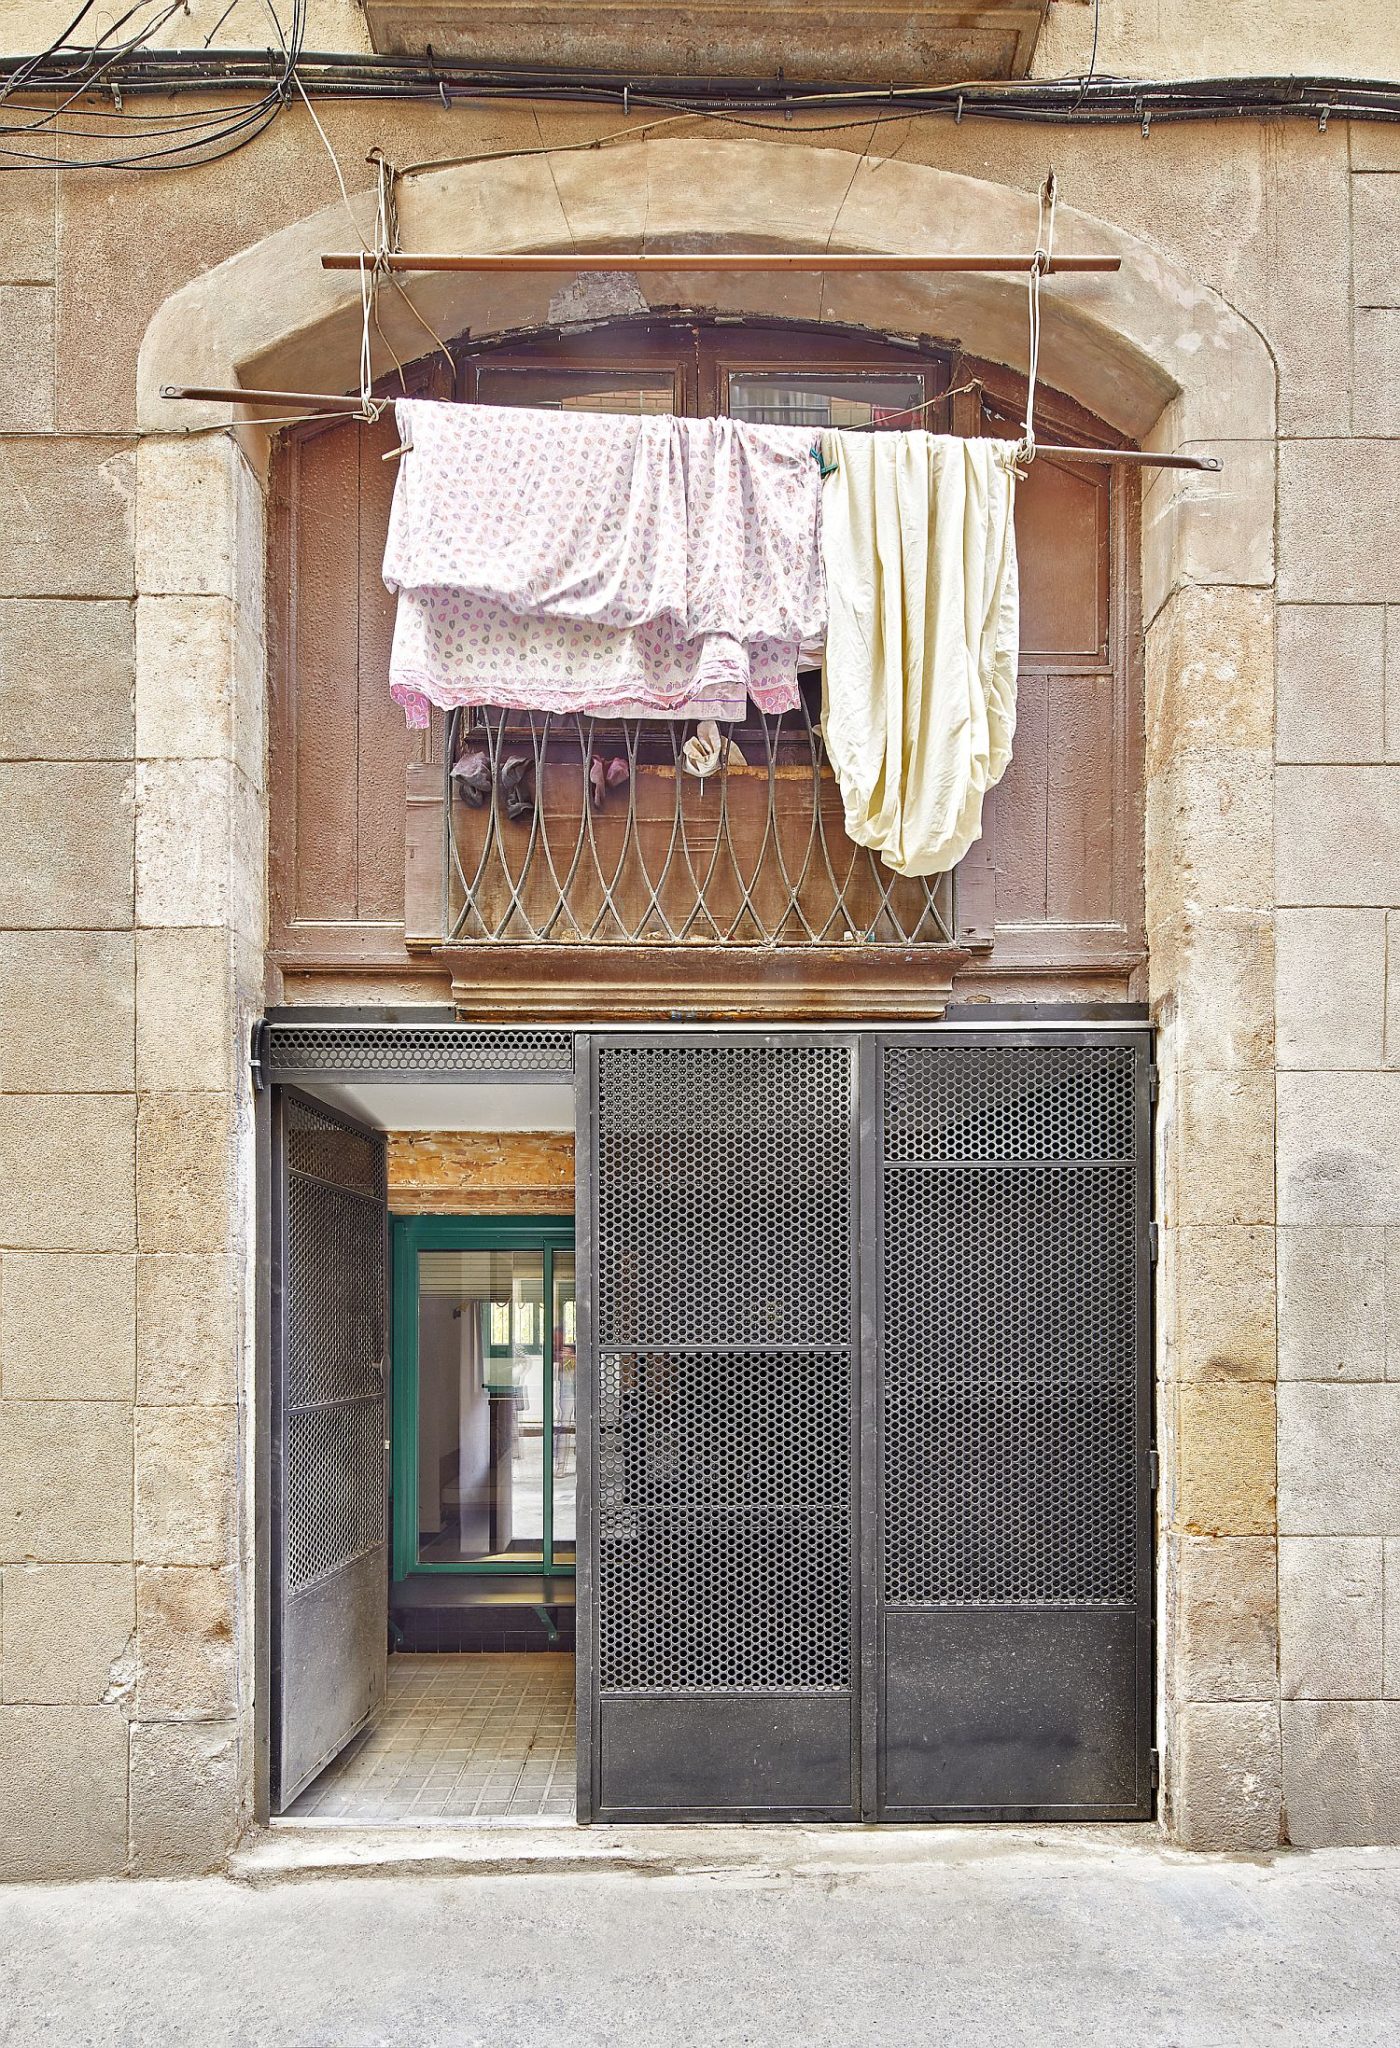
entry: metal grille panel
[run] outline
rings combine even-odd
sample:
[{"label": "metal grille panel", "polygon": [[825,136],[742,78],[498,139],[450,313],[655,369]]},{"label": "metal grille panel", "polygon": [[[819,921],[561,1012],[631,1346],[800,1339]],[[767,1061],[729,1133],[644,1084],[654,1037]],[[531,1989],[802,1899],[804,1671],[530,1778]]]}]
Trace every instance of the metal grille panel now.
[{"label": "metal grille panel", "polygon": [[382,1391],[385,1345],[381,1264],[383,1216],[379,1203],[302,1175],[292,1175],[287,1188],[291,1285],[287,1329],[287,1400],[297,1408],[372,1396]]},{"label": "metal grille panel", "polygon": [[853,1058],[847,1045],[752,1041],[662,1044],[643,1041],[597,1049],[597,1258],[599,1357],[594,1427],[597,1478],[598,1676],[600,1693],[848,1693],[852,1680],[854,1357],[852,1345]]},{"label": "metal grille panel", "polygon": [[1133,1053],[1128,1046],[1056,1046],[967,1046],[935,1051],[925,1046],[887,1048],[885,1056],[885,1147],[890,1161],[1099,1160],[1131,1161],[1134,1155]]},{"label": "metal grille panel", "polygon": [[684,1353],[610,1354],[601,1361],[599,1503],[600,1679],[603,1690],[844,1690],[850,1685],[849,1586],[851,1565],[850,1360],[839,1353],[748,1355]]},{"label": "metal grille panel", "polygon": [[850,1342],[852,1076],[849,1050],[831,1045],[712,1044],[671,1046],[640,1044],[599,1049],[599,1218],[598,1326],[600,1349],[677,1343],[827,1347]]},{"label": "metal grille panel", "polygon": [[303,1411],[289,1418],[286,1450],[287,1522],[285,1541],[286,1590],[290,1594],[336,1570],[383,1543],[385,1535],[385,1506],[382,1400]]},{"label": "metal grille panel", "polygon": [[[788,949],[850,942],[915,947],[949,946],[956,931],[952,872],[923,878],[899,878],[844,834],[842,798],[820,737],[815,679],[795,709],[771,718],[755,712],[742,727],[725,727],[721,759],[703,780],[686,771],[683,724],[664,720],[607,721],[570,713],[454,712],[449,717],[442,766],[448,835],[442,927],[446,944],[572,945],[593,943],[634,947],[679,943]],[[622,777],[599,798],[591,778],[592,763],[605,759]],[[523,817],[512,815],[523,789],[530,792]]]},{"label": "metal grille panel", "polygon": [[574,1072],[574,1042],[571,1030],[477,1029],[447,1025],[330,1025],[277,1022],[269,1027],[268,1065],[276,1079],[335,1077],[347,1072],[370,1075],[461,1075],[519,1073],[567,1078]]},{"label": "metal grille panel", "polygon": [[385,1251],[386,1150],[382,1138],[319,1106],[293,1098],[286,1103],[286,1223],[284,1288],[285,1514],[284,1581],[288,1594],[352,1562],[385,1540],[387,1497],[384,1463]]},{"label": "metal grille panel", "polygon": [[1033,1603],[1131,1605],[1136,1597],[1136,1247],[1133,1052],[1126,1047],[921,1047],[885,1050],[883,1510],[885,1600],[892,1605]]},{"label": "metal grille panel", "polygon": [[287,1169],[292,1176],[307,1176],[373,1200],[383,1202],[386,1191],[386,1165],[384,1148],[365,1132],[330,1112],[295,1100],[287,1105]]}]

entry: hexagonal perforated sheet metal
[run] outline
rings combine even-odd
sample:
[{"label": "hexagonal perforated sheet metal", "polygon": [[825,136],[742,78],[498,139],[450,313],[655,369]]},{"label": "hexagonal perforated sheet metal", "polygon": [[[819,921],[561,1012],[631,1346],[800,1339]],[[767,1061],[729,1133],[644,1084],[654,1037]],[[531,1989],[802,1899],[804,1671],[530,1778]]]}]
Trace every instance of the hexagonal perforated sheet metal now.
[{"label": "hexagonal perforated sheet metal", "polygon": [[830,1346],[850,1343],[853,1102],[852,1053],[842,1045],[732,1043],[604,1046],[598,1052],[598,1329],[601,1348],[667,1343]]},{"label": "hexagonal perforated sheet metal", "polygon": [[600,1692],[847,1691],[852,1683],[854,1386],[852,1270],[854,1134],[853,1051],[843,1044],[739,1041],[606,1045],[598,1047],[596,1265],[600,1359],[595,1411]]},{"label": "hexagonal perforated sheet metal", "polygon": [[886,1048],[884,1095],[885,1156],[892,1161],[1133,1160],[1135,1145],[1133,1051],[1123,1044],[1082,1047],[1007,1045],[934,1048],[915,1046]]},{"label": "hexagonal perforated sheet metal", "polygon": [[599,1411],[599,1663],[603,1691],[845,1691],[850,1685],[851,1475],[851,1361],[846,1353],[662,1353],[606,1355],[601,1363]]},{"label": "hexagonal perforated sheet metal", "polygon": [[289,1593],[335,1571],[384,1541],[386,1509],[384,1460],[385,1256],[385,1147],[382,1139],[323,1108],[289,1098],[285,1111],[286,1208],[284,1259],[285,1590]]},{"label": "hexagonal perforated sheet metal", "polygon": [[570,1077],[574,1069],[574,1033],[566,1029],[475,1029],[465,1026],[280,1023],[271,1024],[268,1035],[268,1069],[278,1079],[335,1075],[347,1071],[362,1074],[472,1075],[510,1073]]},{"label": "hexagonal perforated sheet metal", "polygon": [[1134,1053],[1127,1047],[917,1047],[885,1052],[883,1507],[884,1598],[891,1605],[1014,1603],[1132,1605],[1136,1595],[1137,1256]]}]

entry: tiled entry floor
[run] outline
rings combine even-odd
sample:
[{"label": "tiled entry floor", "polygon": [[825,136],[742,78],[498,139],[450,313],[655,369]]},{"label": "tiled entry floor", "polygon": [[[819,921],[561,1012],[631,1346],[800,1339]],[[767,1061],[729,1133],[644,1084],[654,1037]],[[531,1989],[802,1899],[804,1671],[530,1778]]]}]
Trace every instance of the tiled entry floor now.
[{"label": "tiled entry floor", "polygon": [[291,1818],[368,1823],[463,1821],[482,1818],[571,1817],[575,1809],[574,1657],[567,1653],[400,1655],[389,1659],[386,1708],[378,1721],[315,1781],[288,1810]]}]

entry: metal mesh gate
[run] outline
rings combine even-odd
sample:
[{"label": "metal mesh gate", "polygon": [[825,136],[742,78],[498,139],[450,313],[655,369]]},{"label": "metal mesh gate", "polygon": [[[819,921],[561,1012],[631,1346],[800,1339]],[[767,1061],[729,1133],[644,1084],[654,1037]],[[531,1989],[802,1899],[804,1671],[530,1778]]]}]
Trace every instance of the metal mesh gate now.
[{"label": "metal mesh gate", "polygon": [[895,1817],[1134,1817],[1150,1811],[1150,1495],[1148,1483],[1149,1042],[1142,1030],[991,1026],[920,1034],[705,1035],[598,1039],[590,1049],[580,1241],[591,1278],[591,1531],[583,1549],[588,1743],[579,1809],[606,1818],[821,1812]]},{"label": "metal mesh gate", "polygon": [[934,1605],[945,1602],[1133,1604],[1136,1588],[1134,1435],[1136,1402],[1133,1065],[1131,1047],[891,1048],[885,1055],[884,1272],[883,1594],[891,1605]]},{"label": "metal mesh gate", "polygon": [[1141,1042],[981,1043],[949,1040],[882,1047],[880,1591],[883,1654],[882,1795],[886,1809],[1137,1810],[1143,1798],[1145,1658],[1138,1603],[1145,1592],[1146,1297],[1143,1283],[1146,1221],[1145,1058]]},{"label": "metal mesh gate", "polygon": [[[521,1045],[402,1046],[390,1033],[353,1053],[384,1072],[465,1071],[578,1072],[580,1815],[606,1819],[723,1816],[1133,1817],[1150,1812],[1149,1041],[1144,1029],[988,1024],[914,1033],[703,1031],[521,1034]],[[273,1089],[277,1206],[273,1268],[274,1803],[286,1804],[373,1711],[384,1685],[384,1139],[318,1102]],[[332,1057],[310,1043],[285,1058]]]},{"label": "metal mesh gate", "polygon": [[851,1042],[733,1039],[604,1042],[594,1047],[595,1284],[596,1677],[599,1721],[598,1802],[606,1812],[850,1810],[853,1794],[855,1344],[853,1340],[855,1183],[854,1054]]},{"label": "metal mesh gate", "polygon": [[382,1696],[386,1642],[382,1587],[386,1533],[385,1414],[386,1308],[386,1163],[384,1138],[319,1104],[288,1094],[282,1099],[280,1121],[280,1323],[274,1380],[274,1474],[278,1563],[275,1642],[279,1701],[274,1749],[275,1796],[284,1806],[362,1724]]}]

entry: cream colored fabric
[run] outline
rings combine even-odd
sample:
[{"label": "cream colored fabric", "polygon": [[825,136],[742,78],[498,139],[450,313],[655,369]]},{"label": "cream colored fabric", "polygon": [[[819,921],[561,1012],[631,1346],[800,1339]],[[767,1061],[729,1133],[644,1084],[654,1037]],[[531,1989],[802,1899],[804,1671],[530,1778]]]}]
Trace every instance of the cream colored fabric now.
[{"label": "cream colored fabric", "polygon": [[901,875],[926,875],[951,868],[980,834],[983,797],[1009,764],[1014,729],[1019,625],[1019,596],[1014,529],[1014,443],[909,432],[871,433],[833,431],[822,436],[825,463],[836,465],[823,484],[823,552],[829,607],[823,690],[823,739],[844,799],[846,832]]}]

